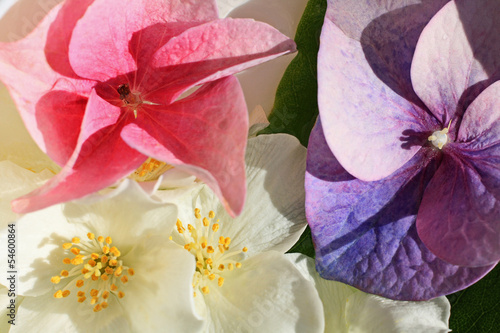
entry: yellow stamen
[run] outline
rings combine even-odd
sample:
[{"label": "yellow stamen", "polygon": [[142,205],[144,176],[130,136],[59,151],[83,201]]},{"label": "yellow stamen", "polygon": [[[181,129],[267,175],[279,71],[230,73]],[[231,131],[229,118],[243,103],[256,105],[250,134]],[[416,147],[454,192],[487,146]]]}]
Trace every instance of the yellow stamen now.
[{"label": "yellow stamen", "polygon": [[112,242],[112,238],[108,236],[109,237],[106,237],[105,241],[109,246]]},{"label": "yellow stamen", "polygon": [[101,243],[104,241],[104,237],[102,236],[98,236],[97,240],[100,244]]},{"label": "yellow stamen", "polygon": [[66,297],[70,295],[70,291],[68,290],[66,290],[62,292],[62,297]]},{"label": "yellow stamen", "polygon": [[132,268],[128,268],[128,274],[131,276],[133,276],[135,273],[134,269]]},{"label": "yellow stamen", "polygon": [[54,298],[63,298],[63,292],[60,290],[58,290],[54,295],[53,294]]},{"label": "yellow stamen", "polygon": [[81,291],[80,290],[77,294],[78,298],[79,297],[85,296],[85,292]]},{"label": "yellow stamen", "polygon": [[62,246],[64,250],[67,250],[71,248],[72,247],[72,243],[64,243]]},{"label": "yellow stamen", "polygon": [[205,286],[201,288],[202,292],[205,294],[209,294],[210,291],[208,286]]},{"label": "yellow stamen", "polygon": [[51,278],[51,282],[54,284],[58,284],[60,282],[61,278],[58,276],[54,276]]},{"label": "yellow stamen", "polygon": [[220,277],[219,276],[218,282],[218,286],[221,287],[222,287],[222,286],[224,282],[224,278]]},{"label": "yellow stamen", "polygon": [[66,270],[62,270],[60,274],[62,277],[67,277],[69,276],[69,272]]},{"label": "yellow stamen", "polygon": [[80,288],[84,285],[84,281],[83,280],[79,280],[76,282],[76,286],[79,288]]},{"label": "yellow stamen", "polygon": [[215,213],[213,211],[209,211],[209,218],[211,218],[211,219],[215,217]]},{"label": "yellow stamen", "polygon": [[76,237],[73,237],[72,239],[72,243],[76,244],[80,243],[80,238]]},{"label": "yellow stamen", "polygon": [[125,293],[121,291],[118,293],[118,297],[121,298],[123,298],[125,295]]},{"label": "yellow stamen", "polygon": [[63,261],[64,264],[71,264],[71,259],[69,258],[64,258]]},{"label": "yellow stamen", "polygon": [[91,240],[93,240],[95,237],[96,236],[92,233],[90,231],[87,235],[87,237]]},{"label": "yellow stamen", "polygon": [[128,277],[125,275],[119,280],[123,281],[121,282],[124,283],[124,284],[128,282]]}]

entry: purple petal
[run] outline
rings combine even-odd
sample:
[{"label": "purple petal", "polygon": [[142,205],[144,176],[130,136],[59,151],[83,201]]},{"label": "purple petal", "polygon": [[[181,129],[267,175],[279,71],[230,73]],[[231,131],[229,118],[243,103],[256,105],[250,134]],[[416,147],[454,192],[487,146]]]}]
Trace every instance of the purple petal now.
[{"label": "purple petal", "polygon": [[473,1],[455,1],[448,4],[439,11],[424,29],[418,42],[411,68],[411,78],[416,92],[430,110],[442,123],[447,125],[449,120],[453,119],[452,125],[458,125],[458,121],[453,118],[461,116],[468,105],[487,85],[500,78],[500,26],[498,22],[498,16],[500,12],[500,2],[496,1],[483,2]]},{"label": "purple petal", "polygon": [[317,268],[322,277],[343,282],[367,292],[398,300],[426,300],[465,288],[485,275],[493,266],[472,268],[461,267],[449,264],[437,258],[423,245],[416,232],[415,221],[423,190],[440,162],[433,149],[423,149],[413,157],[411,161],[389,178],[375,182],[364,182],[354,178],[343,169],[328,149],[320,124],[316,124],[309,142],[306,182],[306,213],[315,244]]},{"label": "purple petal", "polygon": [[[319,107],[328,144],[342,166],[357,178],[369,181],[378,180],[391,174],[411,159],[425,141],[429,130],[439,127],[437,122],[414,93],[410,79],[410,66],[415,46],[419,35],[425,25],[444,2],[440,1],[418,5],[404,6],[407,2],[393,0],[391,6],[376,5],[367,1],[361,1],[361,5],[356,1],[329,1],[328,8],[321,36],[321,45],[318,58]],[[352,9],[359,8],[359,12]]]},{"label": "purple petal", "polygon": [[451,144],[451,153],[445,159],[426,190],[417,218],[417,226],[419,235],[428,248],[441,258],[451,263],[463,266],[482,266],[492,264],[500,260],[500,99],[500,81],[483,91],[467,110],[460,126],[458,137],[459,144]]}]

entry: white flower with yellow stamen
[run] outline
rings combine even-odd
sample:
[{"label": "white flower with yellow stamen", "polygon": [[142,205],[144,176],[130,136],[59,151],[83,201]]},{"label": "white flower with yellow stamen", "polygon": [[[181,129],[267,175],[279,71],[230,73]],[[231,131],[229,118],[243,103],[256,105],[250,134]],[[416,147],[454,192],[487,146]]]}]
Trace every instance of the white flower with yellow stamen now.
[{"label": "white flower with yellow stamen", "polygon": [[284,253],[297,241],[306,226],[303,183],[305,168],[306,151],[294,137],[282,134],[258,136],[249,140],[246,157],[248,188],[246,206],[239,218],[231,218],[210,189],[202,184],[183,197],[172,196],[175,191],[155,193],[165,200],[173,200],[179,208],[179,218],[170,238],[184,251],[191,254],[191,260],[197,264],[191,275],[192,292],[198,314],[206,320],[204,332],[323,332],[322,305],[315,289],[285,257]]},{"label": "white flower with yellow stamen", "polygon": [[23,216],[16,224],[17,248],[18,294],[25,296],[18,309],[16,323],[9,332],[158,332],[162,331],[183,332],[198,331],[202,326],[202,321],[196,316],[191,283],[192,273],[196,266],[191,255],[168,239],[168,235],[175,225],[177,209],[172,205],[155,202],[134,182],[126,180],[103,200],[90,204],[71,203],[55,206]]}]

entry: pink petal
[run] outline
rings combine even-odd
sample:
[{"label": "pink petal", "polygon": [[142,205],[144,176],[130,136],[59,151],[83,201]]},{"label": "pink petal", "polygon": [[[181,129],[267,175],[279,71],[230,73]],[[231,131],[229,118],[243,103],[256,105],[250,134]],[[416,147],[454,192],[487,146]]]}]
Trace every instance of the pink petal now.
[{"label": "pink petal", "polygon": [[152,60],[152,67],[157,68],[143,83],[145,90],[151,92],[147,95],[147,99],[155,102],[168,103],[174,100],[184,91],[192,86],[215,80],[241,71],[284,54],[295,51],[296,47],[293,41],[269,25],[249,19],[225,19],[214,21],[191,28],[167,43],[157,51]]},{"label": "pink petal", "polygon": [[[365,181],[373,181],[381,179],[393,173],[409,161],[426,141],[429,129],[436,127],[436,121],[421,107],[421,103],[412,91],[408,70],[412,55],[411,34],[425,23],[426,15],[419,11],[408,10],[403,14],[399,12],[387,14],[389,20],[385,21],[383,15],[378,23],[362,31],[366,39],[358,40],[357,25],[346,30],[354,35],[347,34],[336,18],[335,3],[330,1],[321,36],[321,44],[318,56],[318,103],[324,131],[328,145],[342,166],[355,177]],[[379,8],[379,15],[384,8]],[[406,17],[406,21],[400,21]]]},{"label": "pink petal", "polygon": [[67,0],[60,9],[56,18],[49,28],[47,38],[47,42],[45,45],[45,55],[48,63],[54,70],[67,77],[79,78],[73,70],[69,62],[69,58],[68,53],[69,49],[69,45],[73,30],[77,22],[84,14],[88,6],[93,3],[94,0]]},{"label": "pink petal", "polygon": [[[0,78],[7,86],[18,108],[25,125],[38,146],[52,158],[60,163],[67,159],[67,151],[74,149],[74,140],[67,140],[58,143],[51,138],[46,138],[47,133],[38,125],[39,115],[37,110],[39,100],[51,90],[69,94],[76,94],[84,97],[88,95],[95,82],[84,80],[77,80],[64,77],[54,71],[46,61],[44,51],[44,47],[50,25],[58,15],[61,6],[56,6],[30,35],[19,41],[7,44],[0,44]],[[80,126],[77,121],[71,121],[66,126],[73,126],[68,131],[78,132]],[[51,112],[46,103],[42,108],[47,112]],[[61,148],[65,152],[57,153]],[[51,147],[52,143],[57,146]],[[49,119],[50,115],[44,118]]]},{"label": "pink petal", "polygon": [[69,161],[59,173],[43,186],[27,195],[13,201],[12,206],[14,212],[25,213],[41,209],[59,203],[77,199],[112,185],[117,181],[126,176],[136,169],[148,158],[128,146],[120,137],[121,130],[133,117],[132,113],[123,115],[120,108],[113,106],[102,99],[93,91],[89,99],[77,147]]},{"label": "pink petal", "polygon": [[484,266],[497,262],[500,258],[500,99],[500,82],[497,82],[482,92],[467,109],[462,120],[457,139],[460,143],[450,143],[450,157],[446,156],[440,168],[426,190],[417,218],[417,224],[419,235],[427,247],[438,256],[451,263],[463,266]]},{"label": "pink petal", "polygon": [[47,150],[46,152],[55,162],[61,166],[65,165],[73,153],[76,146],[88,99],[79,95],[61,91],[54,90],[42,96],[36,105],[36,119],[38,127],[44,135],[43,139]]},{"label": "pink petal", "polygon": [[217,18],[217,10],[214,1],[192,0],[174,0],[170,1],[158,0],[137,0],[133,1],[115,0],[95,0],[81,20],[77,24],[73,32],[69,49],[70,63],[77,74],[83,77],[103,81],[128,72],[135,71],[137,67],[134,58],[138,51],[136,46],[132,45],[132,50],[129,49],[129,43],[135,34],[139,33],[134,37],[140,39],[140,30],[153,26],[144,36],[146,39],[141,41],[140,45],[148,45],[155,50],[169,40],[171,36],[169,32],[160,30],[158,34],[153,34],[155,25],[166,25],[167,23],[180,22],[205,21]]},{"label": "pink petal", "polygon": [[245,179],[244,156],[247,138],[248,122],[246,107],[241,89],[236,79],[231,76],[226,78],[207,84],[188,97],[168,106],[147,106],[138,116],[136,123],[125,126],[122,133],[123,139],[130,145],[144,154],[174,165],[195,175],[207,183],[220,198],[232,216],[240,214],[244,203],[245,193]]},{"label": "pink petal", "polygon": [[411,75],[414,88],[418,95],[441,123],[446,125],[453,118],[452,127],[459,125],[455,118],[456,114],[460,117],[468,105],[484,87],[480,88],[474,86],[490,79],[500,78],[500,26],[497,21],[500,10],[500,2],[496,1],[481,2],[475,1],[451,1],[436,14],[423,31],[418,42],[411,70]]}]

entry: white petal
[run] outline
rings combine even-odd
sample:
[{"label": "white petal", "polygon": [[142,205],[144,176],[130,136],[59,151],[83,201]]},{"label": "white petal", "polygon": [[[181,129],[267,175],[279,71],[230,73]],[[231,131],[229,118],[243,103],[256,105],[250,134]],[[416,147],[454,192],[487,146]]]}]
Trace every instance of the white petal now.
[{"label": "white petal", "polygon": [[275,134],[271,135],[261,135],[248,141],[246,157],[247,173],[247,197],[244,209],[240,216],[233,220],[227,215],[220,205],[216,216],[221,219],[221,225],[220,234],[226,237],[231,237],[233,248],[248,246],[248,254],[272,250],[284,253],[296,243],[307,224],[305,216],[304,199],[305,201],[304,182],[306,155],[306,150],[295,137],[284,134]]},{"label": "white petal", "polygon": [[99,200],[93,199],[89,201],[83,200],[64,204],[64,214],[70,223],[83,223],[89,231],[102,236],[111,236],[114,243],[119,244],[123,255],[134,243],[138,236],[163,234],[167,238],[176,222],[177,210],[174,205],[154,201],[151,197],[146,194],[136,182],[126,179],[115,189]]},{"label": "white petal", "polygon": [[[249,110],[253,110],[255,107],[260,106],[265,110],[266,114],[270,114],[273,105],[277,87],[288,65],[295,56],[295,54],[284,56],[274,60],[249,69],[244,72],[237,75],[244,92],[247,105]],[[307,0],[251,0],[234,9],[228,16],[235,18],[252,18],[258,21],[265,22],[276,28],[290,38],[294,38],[297,27],[306,5]]]},{"label": "white petal", "polygon": [[197,317],[194,306],[192,280],[195,269],[195,262],[192,255],[182,248],[172,242],[166,240],[166,236],[157,236],[144,239],[136,248],[123,258],[123,262],[135,269],[135,274],[123,289],[125,296],[121,301],[125,310],[129,314],[133,330],[137,332],[194,332],[200,330],[203,325],[203,321]]},{"label": "white petal", "polygon": [[368,294],[358,291],[350,297],[346,309],[346,319],[348,323],[350,333],[373,332],[381,333],[394,332],[437,333],[449,332],[448,326],[448,322],[450,314],[450,305],[446,297],[440,297],[429,301],[417,302],[412,302],[394,301],[377,296]]},{"label": "white petal", "polygon": [[296,265],[303,275],[314,281],[324,307],[326,328],[324,332],[341,333],[360,333],[371,332],[375,333],[408,332],[434,333],[449,332],[448,321],[450,314],[450,305],[446,297],[440,297],[430,301],[414,302],[395,301],[362,292],[354,288],[339,282],[322,279],[315,270],[314,260],[301,254],[286,254],[286,258]]},{"label": "white petal", "polygon": [[13,326],[10,333],[15,333],[32,332],[36,328],[37,332],[94,332],[98,333],[115,332],[131,332],[130,327],[130,323],[127,317],[116,300],[110,297],[108,308],[99,312],[94,313],[91,306],[86,303],[82,304],[77,302],[76,296],[71,295],[66,298],[56,299],[50,294],[46,294],[38,297],[25,297],[18,310],[16,326]]},{"label": "white petal", "polygon": [[[54,287],[50,281],[51,277],[59,274],[61,270],[66,268],[62,261],[64,254],[61,244],[71,241],[72,237],[86,234],[80,225],[68,224],[62,212],[62,205],[57,205],[46,209],[25,215],[16,223],[14,236],[16,240],[17,270],[20,275],[18,281],[18,294],[25,296],[36,296],[44,294],[54,289]],[[8,234],[6,229],[1,234],[1,241],[4,245]],[[6,262],[0,261],[0,270],[7,271]],[[2,284],[5,284],[2,279]]]},{"label": "white petal", "polygon": [[19,215],[12,212],[10,202],[14,199],[31,191],[40,186],[47,180],[53,176],[53,174],[47,170],[37,173],[31,171],[21,167],[9,161],[0,161],[0,182],[1,186],[0,193],[0,229],[4,228],[5,224],[13,222],[17,219]]},{"label": "white petal", "polygon": [[15,290],[6,288],[8,287],[0,285],[0,318],[2,318],[0,321],[0,332],[4,333],[8,333],[11,327],[11,322],[15,325],[18,323],[16,314],[18,306],[20,305],[24,298],[21,296],[15,297]]},{"label": "white petal", "polygon": [[241,331],[258,332],[323,332],[324,326],[321,303],[313,284],[305,279],[302,275],[283,255],[276,252],[270,251],[255,256],[243,262],[242,268],[228,273],[224,275],[225,281],[222,287],[215,286],[210,288],[210,293],[204,296],[209,313],[208,332],[237,332]]},{"label": "white petal", "polygon": [[219,13],[219,17],[223,18],[227,16],[232,10],[241,5],[251,0],[216,0]]},{"label": "white petal", "polygon": [[323,304],[325,321],[325,332],[340,333],[348,333],[348,328],[345,316],[345,311],[347,303],[347,299],[358,290],[342,283],[334,281],[329,281],[321,278],[315,269],[314,260],[302,254],[291,253],[285,255],[287,259],[291,261],[305,277],[314,282],[316,288]]}]

